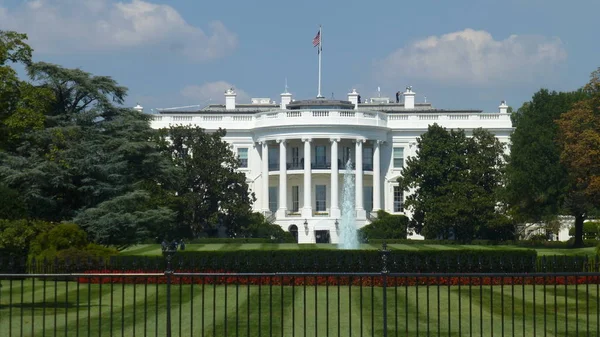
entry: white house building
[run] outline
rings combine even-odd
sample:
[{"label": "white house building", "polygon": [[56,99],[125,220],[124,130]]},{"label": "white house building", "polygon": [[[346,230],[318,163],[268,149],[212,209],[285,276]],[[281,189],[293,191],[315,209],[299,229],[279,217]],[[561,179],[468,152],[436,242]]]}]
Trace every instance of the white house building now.
[{"label": "white house building", "polygon": [[348,94],[348,100],[329,100],[321,98],[295,101],[287,90],[281,95],[279,104],[268,99],[253,98],[250,104],[237,104],[235,91],[231,88],[225,92],[225,104],[214,104],[195,111],[164,109],[153,117],[152,128],[161,128],[183,124],[200,126],[208,131],[223,128],[227,130],[226,141],[230,143],[241,160],[241,171],[245,173],[250,188],[258,198],[253,209],[264,213],[285,230],[291,231],[301,243],[329,242],[337,243],[343,181],[346,161],[353,163],[351,174],[355,175],[356,225],[358,229],[368,223],[377,209],[399,214],[406,212],[403,207],[404,196],[396,181],[408,156],[415,155],[417,138],[426,131],[429,125],[435,123],[449,129],[463,129],[467,134],[474,129],[481,127],[491,131],[504,143],[508,143],[512,126],[505,102],[500,105],[498,112],[485,113],[480,110],[446,110],[434,108],[430,103],[416,103],[413,90],[409,86],[398,100],[393,101],[383,96],[362,101],[356,89]]}]

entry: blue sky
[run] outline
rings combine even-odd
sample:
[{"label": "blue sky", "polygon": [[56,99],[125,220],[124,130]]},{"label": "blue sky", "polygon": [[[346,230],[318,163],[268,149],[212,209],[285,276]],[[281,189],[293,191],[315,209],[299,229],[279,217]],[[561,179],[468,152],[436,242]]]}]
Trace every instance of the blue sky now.
[{"label": "blue sky", "polygon": [[364,98],[373,97],[381,86],[382,94],[393,98],[395,92],[412,84],[419,103],[425,98],[439,109],[480,109],[494,113],[502,99],[516,109],[542,87],[557,90],[574,90],[586,83],[591,72],[600,66],[600,48],[596,31],[600,0],[556,0],[354,1],[251,1],[67,0],[0,0],[0,29],[26,32],[35,51],[35,59],[83,69],[95,74],[111,76],[129,89],[128,105],[142,104],[147,109],[211,103],[224,103],[223,90],[232,85],[238,92],[238,101],[249,102],[249,97],[268,97],[278,101],[286,79],[295,99],[313,98],[317,90],[317,54],[311,43],[319,24],[323,24],[323,95],[345,99],[349,89],[356,88]]}]

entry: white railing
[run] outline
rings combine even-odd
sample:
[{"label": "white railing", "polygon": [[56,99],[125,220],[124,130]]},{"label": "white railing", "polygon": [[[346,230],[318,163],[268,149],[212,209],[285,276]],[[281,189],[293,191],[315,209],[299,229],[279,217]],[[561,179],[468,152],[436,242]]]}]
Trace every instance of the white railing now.
[{"label": "white railing", "polygon": [[197,125],[207,129],[215,129],[219,128],[248,130],[256,128],[265,128],[278,126],[319,125],[386,127],[391,128],[407,128],[426,129],[431,123],[437,123],[444,127],[461,128],[511,128],[510,114],[490,113],[423,113],[422,111],[395,113],[388,113],[373,111],[356,110],[350,111],[328,110],[314,110],[273,110],[256,113],[213,113],[174,115],[152,115],[152,121],[153,127],[158,128],[167,127],[171,124],[188,124]]}]

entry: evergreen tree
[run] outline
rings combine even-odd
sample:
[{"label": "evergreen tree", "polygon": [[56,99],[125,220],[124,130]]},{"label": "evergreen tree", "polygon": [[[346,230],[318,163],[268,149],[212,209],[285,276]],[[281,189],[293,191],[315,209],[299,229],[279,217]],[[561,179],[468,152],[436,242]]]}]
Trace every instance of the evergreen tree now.
[{"label": "evergreen tree", "polygon": [[518,124],[511,136],[511,149],[506,170],[506,186],[504,198],[509,208],[510,215],[517,221],[521,223],[527,223],[550,222],[559,215],[566,213],[567,192],[569,187],[568,174],[567,168],[560,161],[560,148],[557,142],[558,128],[556,121],[577,102],[585,98],[586,94],[582,91],[570,92],[551,92],[543,88],[535,94],[530,102],[526,102],[518,111]]}]

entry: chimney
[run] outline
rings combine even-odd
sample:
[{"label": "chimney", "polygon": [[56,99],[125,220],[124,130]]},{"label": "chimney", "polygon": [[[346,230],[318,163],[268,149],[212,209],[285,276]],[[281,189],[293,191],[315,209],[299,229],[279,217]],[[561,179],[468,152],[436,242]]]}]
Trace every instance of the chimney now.
[{"label": "chimney", "polygon": [[352,89],[352,93],[348,93],[348,101],[350,101],[353,105],[354,103],[354,108],[357,109],[358,107],[358,101],[359,93],[355,90],[357,89]]},{"label": "chimney", "polygon": [[143,113],[143,108],[138,102],[137,104],[133,109],[138,112]]},{"label": "chimney", "polygon": [[503,100],[500,105],[499,108],[499,113],[507,113],[508,109],[508,106],[504,100]]},{"label": "chimney", "polygon": [[415,94],[412,90],[412,86],[408,86],[406,89],[406,92],[403,93],[404,99],[404,108],[407,109],[414,109],[415,105]]},{"label": "chimney", "polygon": [[225,92],[225,102],[226,110],[231,110],[235,109],[236,105],[235,98],[236,98],[236,94],[233,88],[231,88],[226,91]]},{"label": "chimney", "polygon": [[287,89],[284,93],[281,93],[281,101],[280,108],[283,109],[287,109],[287,105],[291,103],[292,99],[292,94],[288,92],[287,93]]}]

